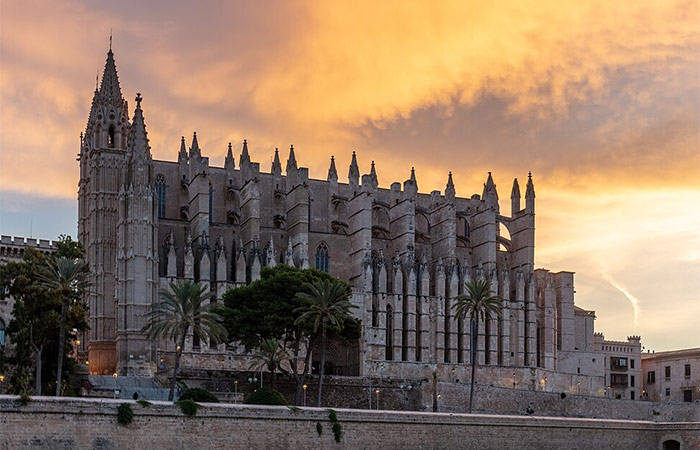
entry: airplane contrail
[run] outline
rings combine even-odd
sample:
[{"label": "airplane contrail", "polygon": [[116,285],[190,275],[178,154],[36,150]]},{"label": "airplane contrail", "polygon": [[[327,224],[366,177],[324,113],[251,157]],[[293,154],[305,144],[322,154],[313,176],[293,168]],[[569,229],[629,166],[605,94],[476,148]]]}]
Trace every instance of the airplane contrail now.
[{"label": "airplane contrail", "polygon": [[601,274],[603,279],[609,283],[623,294],[631,304],[633,309],[634,327],[637,328],[641,309],[640,303],[639,299],[635,296],[623,285],[615,280],[609,272],[607,264],[603,263],[601,265]]}]

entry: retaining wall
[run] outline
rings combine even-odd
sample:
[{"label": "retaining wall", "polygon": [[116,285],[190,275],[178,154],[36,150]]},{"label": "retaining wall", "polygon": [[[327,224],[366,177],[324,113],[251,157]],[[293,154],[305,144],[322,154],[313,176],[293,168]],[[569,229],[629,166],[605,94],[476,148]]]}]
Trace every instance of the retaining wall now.
[{"label": "retaining wall", "polygon": [[[332,434],[328,411],[324,409],[252,406],[242,405],[204,405],[194,418],[185,417],[176,406],[165,402],[155,402],[147,408],[133,402],[105,399],[60,399],[45,397],[33,399],[27,406],[20,406],[15,397],[0,396],[0,448],[60,449],[201,448],[256,448],[275,449],[300,448],[369,449],[521,449],[525,448],[550,449],[629,449],[642,450],[663,449],[663,440],[674,439],[681,443],[681,449],[700,449],[700,423],[664,423],[644,421],[508,416],[354,410],[336,409],[343,432],[341,443],[336,443]],[[133,422],[127,426],[118,425],[116,418],[117,405],[129,402],[134,412]],[[321,435],[317,434],[317,423],[323,427]]]}]

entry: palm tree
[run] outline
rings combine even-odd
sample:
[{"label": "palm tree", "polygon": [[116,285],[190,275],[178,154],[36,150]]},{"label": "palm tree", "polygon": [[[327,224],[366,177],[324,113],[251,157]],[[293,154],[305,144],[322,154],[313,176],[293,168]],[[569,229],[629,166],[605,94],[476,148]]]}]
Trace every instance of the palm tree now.
[{"label": "palm tree", "polygon": [[295,324],[308,321],[313,323],[313,331],[315,335],[321,327],[321,352],[317,401],[317,406],[321,407],[321,398],[326,352],[326,336],[328,324],[341,328],[343,323],[350,315],[348,310],[355,307],[348,300],[351,293],[350,286],[345,282],[335,279],[318,280],[313,284],[307,284],[308,292],[300,292],[295,295],[305,304],[294,311],[302,314],[296,319]]},{"label": "palm tree", "polygon": [[61,395],[62,374],[66,328],[66,318],[69,300],[73,296],[85,290],[89,287],[89,268],[83,259],[74,259],[61,256],[49,262],[39,277],[42,286],[57,293],[61,301],[61,309],[58,345],[58,356],[56,390],[56,397]]},{"label": "palm tree", "polygon": [[479,318],[483,321],[487,321],[493,316],[499,316],[501,311],[501,301],[498,296],[492,294],[489,281],[484,280],[477,280],[473,279],[465,285],[466,293],[455,297],[455,302],[452,307],[455,311],[455,317],[458,319],[464,319],[468,316],[470,317],[471,341],[471,382],[469,406],[469,412],[472,413],[472,408],[478,341],[478,328]]},{"label": "palm tree", "polygon": [[252,358],[250,368],[254,370],[261,369],[265,367],[271,372],[271,385],[272,389],[275,389],[275,374],[277,369],[281,367],[281,363],[287,358],[287,353],[281,342],[276,338],[262,339]]},{"label": "palm tree", "polygon": [[208,288],[197,282],[185,281],[170,282],[170,290],[163,289],[160,293],[162,301],[154,304],[147,314],[148,323],[142,329],[149,339],[166,338],[176,343],[176,357],[168,400],[172,402],[181,357],[187,335],[190,330],[197,336],[208,340],[215,345],[226,339],[226,330],[220,323],[221,317],[211,310],[216,305],[211,303],[204,305],[203,302],[213,297],[212,293],[206,292]]}]

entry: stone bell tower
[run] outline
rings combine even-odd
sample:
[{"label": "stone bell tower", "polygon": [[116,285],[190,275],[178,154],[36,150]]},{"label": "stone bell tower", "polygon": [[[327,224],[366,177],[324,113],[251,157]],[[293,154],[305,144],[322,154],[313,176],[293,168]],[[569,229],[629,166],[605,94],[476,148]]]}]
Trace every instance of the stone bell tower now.
[{"label": "stone bell tower", "polygon": [[78,203],[78,239],[83,244],[91,273],[91,287],[86,297],[89,308],[89,329],[83,341],[82,351],[87,350],[90,372],[98,374],[112,374],[117,366],[117,356],[115,338],[116,333],[115,288],[117,242],[118,198],[126,152],[129,128],[128,105],[122,96],[113,53],[110,45],[100,85],[95,90],[85,132],[81,137],[79,157],[80,173]]}]

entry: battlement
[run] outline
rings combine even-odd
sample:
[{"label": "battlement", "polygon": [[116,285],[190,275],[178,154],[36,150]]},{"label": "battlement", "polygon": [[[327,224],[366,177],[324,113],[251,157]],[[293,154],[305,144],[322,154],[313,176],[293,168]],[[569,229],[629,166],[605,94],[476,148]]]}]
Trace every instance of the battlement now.
[{"label": "battlement", "polygon": [[24,251],[26,247],[34,248],[44,253],[53,253],[56,249],[55,241],[45,240],[47,239],[28,238],[16,236],[1,235],[0,240],[0,258],[21,259],[24,255]]}]

